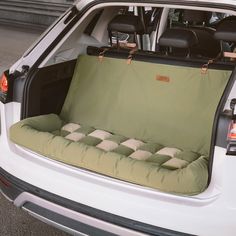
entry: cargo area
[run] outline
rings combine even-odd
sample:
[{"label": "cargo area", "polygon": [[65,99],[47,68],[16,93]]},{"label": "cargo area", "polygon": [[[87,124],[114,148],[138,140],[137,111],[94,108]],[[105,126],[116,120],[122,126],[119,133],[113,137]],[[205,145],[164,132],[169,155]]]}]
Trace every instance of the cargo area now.
[{"label": "cargo area", "polygon": [[117,22],[122,22],[122,27],[125,33],[133,34],[135,42],[136,33],[141,34],[140,25],[135,17],[126,15],[122,19],[122,13],[116,17],[106,26],[111,45],[100,47],[88,45],[79,55],[77,59],[46,66],[38,70],[28,89],[28,99],[26,108],[23,112],[23,119],[10,128],[10,139],[14,143],[39,154],[57,161],[113,178],[170,193],[184,195],[195,195],[202,192],[207,188],[209,181],[209,163],[213,126],[217,109],[231,76],[233,68],[231,61],[226,61],[219,57],[221,53],[217,37],[221,37],[219,31],[214,40],[215,46],[206,55],[192,30],[177,27],[168,29],[163,34],[159,40],[160,52],[153,52],[143,49],[142,41],[139,47],[122,47],[116,33],[116,37],[111,33],[123,31]]}]

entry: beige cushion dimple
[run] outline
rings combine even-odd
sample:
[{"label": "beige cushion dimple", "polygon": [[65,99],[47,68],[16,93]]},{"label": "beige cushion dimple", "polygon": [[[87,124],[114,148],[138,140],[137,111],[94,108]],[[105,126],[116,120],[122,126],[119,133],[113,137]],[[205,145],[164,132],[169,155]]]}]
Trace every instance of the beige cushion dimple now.
[{"label": "beige cushion dimple", "polygon": [[72,133],[68,134],[70,135],[65,136],[65,138],[76,142],[77,141],[78,141],[84,137],[85,137],[85,135],[81,133],[74,132]]},{"label": "beige cushion dimple", "polygon": [[162,167],[163,167],[171,169],[179,169],[185,167],[189,164],[187,161],[176,158],[172,158],[169,160],[163,164],[162,163]]},{"label": "beige cushion dimple", "polygon": [[174,157],[175,155],[180,153],[182,151],[176,148],[174,148],[166,147],[161,149],[157,152],[156,153],[156,154],[169,156]]},{"label": "beige cushion dimple", "polygon": [[142,141],[134,139],[129,139],[124,142],[122,143],[121,144],[134,150],[135,151],[142,145],[144,144]]},{"label": "beige cushion dimple", "polygon": [[132,159],[143,160],[147,160],[152,154],[151,152],[140,150],[138,150],[134,152],[128,157],[134,158]]},{"label": "beige cushion dimple", "polygon": [[108,140],[105,140],[103,141],[99,144],[95,147],[97,147],[106,151],[111,151],[118,147],[119,145],[116,143],[112,141]]},{"label": "beige cushion dimple", "polygon": [[74,123],[70,123],[65,125],[62,127],[62,130],[67,131],[71,133],[80,128],[81,126],[77,124]]},{"label": "beige cushion dimple", "polygon": [[109,138],[112,134],[108,132],[101,130],[96,130],[94,131],[87,136],[90,136],[101,139],[102,140]]}]

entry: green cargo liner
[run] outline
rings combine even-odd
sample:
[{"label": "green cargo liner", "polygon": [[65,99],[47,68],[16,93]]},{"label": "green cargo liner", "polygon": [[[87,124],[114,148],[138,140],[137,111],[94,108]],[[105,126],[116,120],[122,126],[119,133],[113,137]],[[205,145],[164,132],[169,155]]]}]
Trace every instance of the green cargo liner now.
[{"label": "green cargo liner", "polygon": [[101,63],[96,56],[81,55],[78,59],[75,71],[68,94],[60,115],[51,114],[25,119],[12,126],[10,130],[10,138],[13,142],[50,158],[75,166],[87,169],[108,176],[167,192],[189,195],[198,194],[206,189],[208,177],[208,160],[213,122],[217,106],[231,74],[231,71],[209,69],[206,74],[202,74],[200,68],[168,65],[134,61],[129,66],[124,59],[105,58]]}]

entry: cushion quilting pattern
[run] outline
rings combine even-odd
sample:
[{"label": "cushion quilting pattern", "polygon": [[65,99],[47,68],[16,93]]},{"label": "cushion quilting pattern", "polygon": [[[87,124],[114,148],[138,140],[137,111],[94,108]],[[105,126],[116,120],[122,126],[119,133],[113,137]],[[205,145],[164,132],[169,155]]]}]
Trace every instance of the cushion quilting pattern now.
[{"label": "cushion quilting pattern", "polygon": [[[73,142],[79,142],[96,147],[104,151],[117,153],[138,160],[143,161],[147,161],[155,163],[159,163],[162,167],[174,170],[185,167],[194,160],[198,159],[201,155],[190,151],[184,152],[176,148],[166,147],[156,143],[146,143],[140,140],[129,138],[119,135],[113,134],[107,131],[99,130],[94,128],[73,123],[70,123],[63,126],[60,132],[61,136]],[[156,160],[164,156],[165,158],[161,160]],[[183,159],[187,153],[187,160]]]}]

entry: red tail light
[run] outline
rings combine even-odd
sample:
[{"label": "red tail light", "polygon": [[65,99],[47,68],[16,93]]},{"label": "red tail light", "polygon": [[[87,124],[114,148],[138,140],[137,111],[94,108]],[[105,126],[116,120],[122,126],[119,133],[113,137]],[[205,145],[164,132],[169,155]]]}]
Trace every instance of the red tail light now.
[{"label": "red tail light", "polygon": [[0,89],[3,93],[7,93],[8,89],[8,82],[7,78],[4,73],[3,74],[0,81]]},{"label": "red tail light", "polygon": [[230,127],[229,125],[228,138],[229,140],[236,141],[236,123],[232,122],[231,122]]}]

